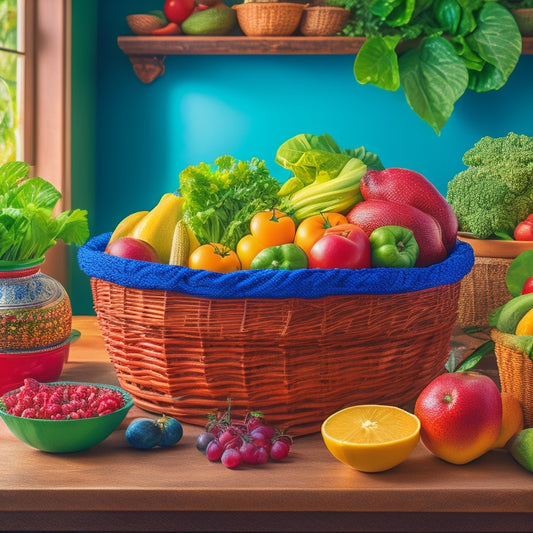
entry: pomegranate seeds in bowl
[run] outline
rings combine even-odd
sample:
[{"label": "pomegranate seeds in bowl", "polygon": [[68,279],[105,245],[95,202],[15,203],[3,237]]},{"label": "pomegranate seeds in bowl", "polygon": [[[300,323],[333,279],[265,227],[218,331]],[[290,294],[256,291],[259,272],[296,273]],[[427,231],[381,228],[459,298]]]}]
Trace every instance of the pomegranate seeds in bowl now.
[{"label": "pomegranate seeds in bowl", "polygon": [[127,392],[115,386],[88,383],[68,382],[41,383],[33,379],[26,379],[23,386],[0,397],[0,415],[12,433],[19,439],[33,447],[48,452],[61,453],[79,451],[92,447],[107,438],[121,423],[133,405],[133,400]]}]

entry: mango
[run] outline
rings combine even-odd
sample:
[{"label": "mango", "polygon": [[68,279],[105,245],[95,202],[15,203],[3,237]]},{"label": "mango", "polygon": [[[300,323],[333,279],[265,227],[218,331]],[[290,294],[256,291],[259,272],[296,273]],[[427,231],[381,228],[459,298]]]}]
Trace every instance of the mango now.
[{"label": "mango", "polygon": [[189,16],[181,25],[181,29],[184,34],[191,35],[227,35],[233,30],[237,22],[236,13],[233,9],[221,3],[210,8],[196,12]]}]

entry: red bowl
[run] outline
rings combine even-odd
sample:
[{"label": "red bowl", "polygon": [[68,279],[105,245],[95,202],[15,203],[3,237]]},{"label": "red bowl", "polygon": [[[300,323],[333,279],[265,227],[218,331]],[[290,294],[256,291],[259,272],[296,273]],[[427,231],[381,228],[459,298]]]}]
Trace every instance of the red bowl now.
[{"label": "red bowl", "polygon": [[62,373],[64,365],[67,362],[71,343],[78,338],[79,332],[73,332],[69,338],[61,344],[44,349],[21,352],[0,353],[0,395],[22,386],[25,378],[33,378],[40,382],[49,382],[56,381]]}]

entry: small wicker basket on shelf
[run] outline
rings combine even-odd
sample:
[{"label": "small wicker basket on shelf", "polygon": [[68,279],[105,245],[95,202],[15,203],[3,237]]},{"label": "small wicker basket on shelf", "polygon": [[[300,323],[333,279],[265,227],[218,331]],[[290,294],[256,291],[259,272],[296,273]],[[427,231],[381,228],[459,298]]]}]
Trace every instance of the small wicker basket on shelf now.
[{"label": "small wicker basket on shelf", "polygon": [[288,36],[292,34],[297,30],[305,5],[300,3],[280,2],[246,2],[248,3],[236,4],[231,7],[236,10],[238,23],[241,29],[246,36]]},{"label": "small wicker basket on shelf", "polygon": [[151,35],[154,30],[164,27],[166,23],[163,19],[155,15],[149,14],[133,14],[126,17],[127,22],[130,28],[135,35]]},{"label": "small wicker basket on shelf", "polygon": [[[433,378],[442,373],[449,354],[451,333],[456,321],[461,279],[472,267],[471,247],[461,245],[446,261],[425,269],[369,269],[337,272],[306,269],[299,271],[240,271],[224,275],[168,265],[149,265],[103,254],[107,241],[104,235],[91,240],[80,249],[78,256],[81,269],[90,276],[98,322],[121,387],[129,392],[138,406],[149,411],[174,416],[185,422],[204,426],[209,411],[226,408],[229,396],[234,414],[241,415],[252,409],[260,409],[271,423],[289,429],[294,436],[318,432],[323,420],[340,408],[359,403],[382,403],[400,406],[410,402]],[[306,286],[306,294],[326,290],[334,294],[317,297],[293,297],[291,292]],[[120,279],[137,270],[144,287],[132,287]],[[410,279],[424,288],[400,293]],[[204,296],[215,285],[225,292],[220,296]],[[257,297],[264,286],[272,297]],[[180,290],[158,288],[162,283]],[[387,293],[371,293],[374,286]],[[154,269],[153,277],[147,277],[147,269]]]},{"label": "small wicker basket on shelf", "polygon": [[513,396],[521,403],[523,410],[525,427],[533,427],[533,362],[528,355],[512,346],[513,335],[503,333],[492,327],[490,334],[492,339],[495,343],[495,352],[502,391],[510,393]]},{"label": "small wicker basket on shelf", "polygon": [[315,5],[317,6],[308,6],[304,9],[300,23],[300,32],[306,36],[329,36],[334,35],[343,29],[346,25],[350,16],[350,10],[339,7]]}]

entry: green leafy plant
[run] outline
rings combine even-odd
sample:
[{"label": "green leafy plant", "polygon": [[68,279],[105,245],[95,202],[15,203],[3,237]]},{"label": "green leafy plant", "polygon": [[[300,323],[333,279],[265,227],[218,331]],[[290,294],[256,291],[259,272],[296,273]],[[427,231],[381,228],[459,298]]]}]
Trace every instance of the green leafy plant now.
[{"label": "green leafy plant", "polygon": [[54,209],[62,194],[49,182],[39,177],[29,177],[29,165],[23,162],[15,161],[3,164],[0,168],[0,261],[20,261],[42,258],[47,250],[60,239],[66,243],[84,244],[89,235],[87,212],[79,209],[65,211],[53,216]]},{"label": "green leafy plant", "polygon": [[360,84],[371,84],[389,91],[403,90],[408,104],[438,135],[452,114],[456,101],[468,90],[482,92],[497,90],[504,86],[519,60],[522,48],[522,38],[515,20],[509,9],[498,2],[489,0],[328,0],[351,10],[351,20],[342,32],[346,35],[367,37],[355,59],[354,76]]}]

